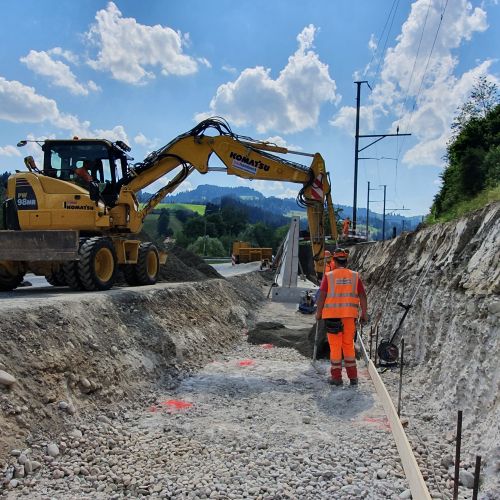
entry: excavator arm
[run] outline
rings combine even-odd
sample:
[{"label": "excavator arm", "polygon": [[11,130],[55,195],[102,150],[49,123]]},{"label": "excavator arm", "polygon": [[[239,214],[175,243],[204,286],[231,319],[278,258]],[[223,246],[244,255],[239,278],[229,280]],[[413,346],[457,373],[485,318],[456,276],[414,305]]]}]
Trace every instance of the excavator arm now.
[{"label": "excavator arm", "polygon": [[[314,154],[292,151],[268,142],[262,142],[234,134],[224,120],[213,118],[202,122],[190,131],[179,136],[161,149],[152,153],[143,161],[130,168],[128,174],[123,180],[117,205],[122,206],[135,199],[135,194],[180,166],[181,169],[168,184],[155,193],[145,206],[137,211],[131,209],[130,213],[136,220],[130,220],[132,231],[137,224],[141,225],[144,219],[166,195],[172,192],[195,170],[203,174],[213,169],[208,164],[213,153],[224,163],[226,174],[248,179],[290,182],[302,184],[297,199],[299,205],[306,208],[316,272],[322,273],[324,264],[324,211],[326,207],[332,237],[337,240],[337,229],[331,195],[331,186],[322,156],[318,153]],[[290,154],[301,155],[312,159],[310,167],[290,161],[275,154]],[[205,135],[206,129],[214,129],[220,133],[214,136]]]}]

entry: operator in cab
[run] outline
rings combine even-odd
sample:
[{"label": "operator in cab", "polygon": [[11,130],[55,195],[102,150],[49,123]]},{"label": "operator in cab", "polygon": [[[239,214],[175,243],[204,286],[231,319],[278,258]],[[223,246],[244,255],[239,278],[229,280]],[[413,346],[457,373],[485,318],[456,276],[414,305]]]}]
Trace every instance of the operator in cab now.
[{"label": "operator in cab", "polygon": [[92,167],[92,162],[89,160],[84,160],[82,166],[75,169],[74,172],[77,182],[79,181],[86,186],[90,184],[93,180],[93,179],[89,172]]}]

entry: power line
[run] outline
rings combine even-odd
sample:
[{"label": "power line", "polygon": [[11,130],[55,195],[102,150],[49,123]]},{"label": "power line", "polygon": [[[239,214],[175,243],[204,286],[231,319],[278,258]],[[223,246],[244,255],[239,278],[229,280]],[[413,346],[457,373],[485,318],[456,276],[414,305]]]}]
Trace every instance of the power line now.
[{"label": "power line", "polygon": [[397,0],[393,0],[390,10],[386,18],[386,20],[383,28],[377,40],[377,45],[376,49],[372,53],[372,57],[370,61],[366,67],[364,72],[363,75],[365,76],[368,69],[371,65],[378,51],[379,43],[383,36],[385,31],[385,29],[389,21],[392,11]]},{"label": "power line", "polygon": [[426,14],[419,41],[416,54],[411,73],[406,91],[406,93],[402,109],[404,111],[407,101],[411,85],[413,78],[414,72],[418,58],[426,26],[432,0],[429,1]]},{"label": "power line", "polygon": [[[444,7],[440,16],[440,18],[433,41],[422,77],[418,91],[411,110],[408,122],[408,129],[411,125],[412,120],[413,118],[415,109],[417,104],[422,90],[426,75],[435,45],[442,23],[447,7],[449,0],[446,0]],[[404,138],[401,142],[401,146],[397,154],[398,160],[401,153],[404,142]]]},{"label": "power line", "polygon": [[[389,37],[392,30],[392,28],[397,10],[399,5],[400,0],[396,0],[395,2],[395,6],[394,11],[392,14],[392,19],[390,25],[390,26],[387,32],[385,41],[384,46],[381,57],[380,56],[378,64],[377,68],[373,82],[377,80],[382,61],[384,60],[386,49]],[[394,1],[393,4],[394,6]]]}]

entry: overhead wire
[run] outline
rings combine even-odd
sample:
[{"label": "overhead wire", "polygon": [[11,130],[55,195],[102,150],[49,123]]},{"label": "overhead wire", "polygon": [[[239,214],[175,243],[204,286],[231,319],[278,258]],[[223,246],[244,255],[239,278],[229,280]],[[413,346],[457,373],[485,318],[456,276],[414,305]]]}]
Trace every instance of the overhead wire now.
[{"label": "overhead wire", "polygon": [[[447,7],[449,0],[446,0],[444,7],[441,12],[440,18],[433,41],[427,60],[424,70],[416,97],[415,97],[411,112],[410,113],[408,121],[407,129],[410,129],[416,107],[420,97],[425,79],[429,66],[430,62],[440,30]],[[397,157],[399,160],[404,143],[405,136],[403,136]]]},{"label": "overhead wire", "polygon": [[375,76],[373,80],[375,82],[379,76],[380,74],[381,68],[381,64],[385,57],[385,54],[389,38],[395,18],[396,13],[399,5],[399,0],[395,0],[395,2],[393,2],[393,6],[395,3],[395,7],[393,12],[392,13],[392,17],[389,28],[387,32],[381,56],[378,63],[377,69],[375,73]]},{"label": "overhead wire", "polygon": [[392,13],[392,11],[397,0],[393,0],[390,10],[386,18],[386,20],[379,36],[377,39],[377,45],[376,49],[372,52],[372,57],[370,61],[366,67],[365,68],[364,74],[365,76],[372,63],[378,51],[378,42],[382,39],[384,35],[385,29],[386,28]]},{"label": "overhead wire", "polygon": [[[405,95],[404,101],[401,110],[400,121],[402,117],[408,100],[408,99],[418,59],[427,22],[429,15],[432,0],[429,0],[426,13],[419,40],[416,53],[411,72],[408,82]],[[394,191],[395,199],[398,200],[397,191],[398,166],[399,164],[399,156],[398,152],[399,148],[399,136],[396,143],[396,155],[395,170]]]}]

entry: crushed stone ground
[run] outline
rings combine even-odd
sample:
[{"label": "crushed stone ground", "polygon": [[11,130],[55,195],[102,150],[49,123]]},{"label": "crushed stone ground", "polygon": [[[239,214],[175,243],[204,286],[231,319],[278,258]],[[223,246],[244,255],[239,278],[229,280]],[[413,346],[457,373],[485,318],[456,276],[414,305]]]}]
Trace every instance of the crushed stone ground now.
[{"label": "crushed stone ground", "polygon": [[[250,498],[263,499],[292,498],[398,498],[408,487],[384,413],[365,369],[360,368],[360,384],[358,388],[345,387],[332,389],[326,382],[327,362],[320,362],[320,375],[303,356],[291,349],[247,344],[245,331],[241,329],[234,346],[171,389],[158,389],[150,403],[121,412],[108,412],[75,419],[74,426],[52,443],[58,446],[60,454],[54,457],[47,456],[48,442],[36,442],[28,452],[42,465],[38,473],[4,494],[8,499],[26,495],[30,498],[117,498],[150,495],[154,498]],[[286,314],[294,328],[302,323],[301,315],[281,304],[266,304],[258,319],[265,320],[278,314],[286,325]]]}]

